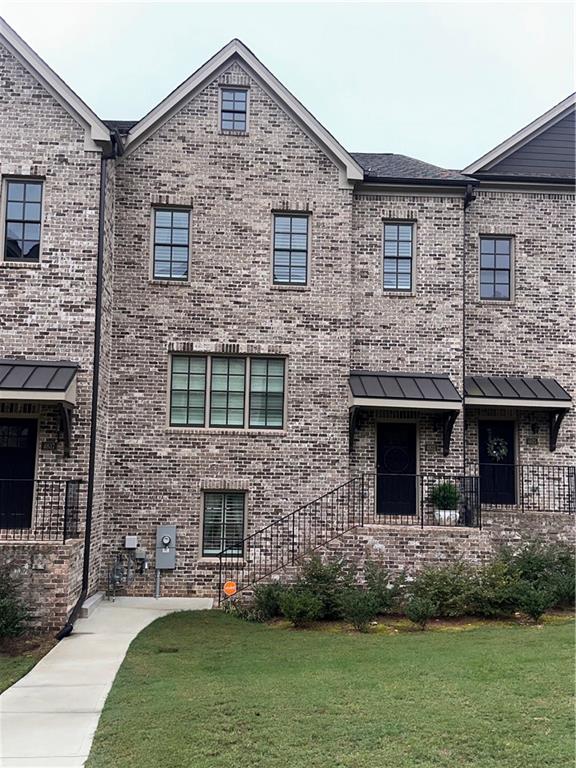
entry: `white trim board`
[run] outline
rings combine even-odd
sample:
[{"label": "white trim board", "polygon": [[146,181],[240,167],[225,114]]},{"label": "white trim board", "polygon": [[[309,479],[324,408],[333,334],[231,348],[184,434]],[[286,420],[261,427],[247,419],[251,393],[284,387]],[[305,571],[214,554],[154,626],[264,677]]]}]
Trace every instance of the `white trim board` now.
[{"label": "white trim board", "polygon": [[240,40],[234,39],[204,64],[136,124],[129,132],[125,142],[125,153],[129,153],[145,140],[148,136],[182,108],[183,104],[195,96],[236,58],[242,63],[263,88],[325,153],[342,169],[344,182],[355,182],[364,179],[363,169],[342,146],[257,58]]},{"label": "white trim board", "polygon": [[457,401],[439,401],[423,400],[375,398],[351,397],[350,402],[350,407],[367,407],[391,410],[430,410],[434,411],[451,410],[462,410],[462,403]]},{"label": "white trim board", "polygon": [[86,131],[88,143],[87,149],[100,150],[102,146],[109,147],[111,140],[110,131],[92,110],[88,106],[4,20],[0,16],[0,42],[20,63],[55,99]]},{"label": "white trim board", "polygon": [[12,390],[8,389],[4,390],[0,389],[0,401],[15,401],[38,402],[56,402],[66,403],[75,406],[77,390],[76,378],[74,378],[65,391],[61,390],[36,390],[16,389]]},{"label": "white trim board", "polygon": [[483,170],[487,170],[496,163],[501,161],[528,142],[563,118],[576,104],[576,91],[561,102],[501,143],[465,168],[461,173],[468,174],[474,174]]},{"label": "white trim board", "polygon": [[552,400],[524,399],[524,400],[509,398],[465,397],[465,406],[493,407],[535,409],[553,409],[555,410],[571,408],[572,400]]}]

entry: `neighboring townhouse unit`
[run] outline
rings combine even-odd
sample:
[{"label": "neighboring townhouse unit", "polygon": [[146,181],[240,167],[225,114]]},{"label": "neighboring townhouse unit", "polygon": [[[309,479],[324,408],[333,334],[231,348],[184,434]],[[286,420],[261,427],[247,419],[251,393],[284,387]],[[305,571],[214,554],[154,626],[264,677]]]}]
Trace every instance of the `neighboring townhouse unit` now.
[{"label": "neighboring townhouse unit", "polygon": [[576,437],[571,395],[576,389],[573,226],[575,98],[568,99],[461,173],[397,154],[348,153],[239,40],[228,44],[140,121],[100,121],[4,22],[0,23],[2,220],[0,378],[0,560],[22,575],[39,624],[68,631],[85,596],[108,586],[139,594],[222,596],[225,580],[242,590],[291,566],[310,549],[337,552],[358,562],[378,556],[394,571],[462,558],[481,563],[503,541],[570,539],[576,502]]}]

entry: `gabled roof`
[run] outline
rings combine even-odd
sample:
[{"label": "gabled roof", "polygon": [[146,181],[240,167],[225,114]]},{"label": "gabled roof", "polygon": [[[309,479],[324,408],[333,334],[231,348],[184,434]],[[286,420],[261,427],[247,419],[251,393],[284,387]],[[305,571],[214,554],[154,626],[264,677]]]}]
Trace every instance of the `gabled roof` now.
[{"label": "gabled roof", "polygon": [[128,153],[180,109],[184,103],[198,93],[235,59],[239,60],[262,86],[321,148],[345,171],[347,179],[351,181],[362,180],[363,170],[354,159],[340,144],[255,56],[240,40],[234,39],[210,59],[128,131],[124,149]]},{"label": "gabled roof", "polygon": [[78,122],[86,129],[88,137],[99,146],[110,144],[110,131],[98,117],[85,103],[28,45],[0,16],[0,42],[24,67],[69,113]]},{"label": "gabled roof", "polygon": [[[477,174],[488,173],[496,165],[563,119],[574,110],[576,103],[576,93],[573,93],[561,102],[474,162],[464,169],[463,174]],[[573,170],[570,177],[574,176]]]},{"label": "gabled roof", "polygon": [[352,157],[364,168],[364,181],[369,182],[396,183],[404,181],[409,182],[431,182],[444,184],[451,183],[458,185],[471,183],[471,179],[458,171],[445,169],[401,154],[385,153],[375,153],[353,152]]}]

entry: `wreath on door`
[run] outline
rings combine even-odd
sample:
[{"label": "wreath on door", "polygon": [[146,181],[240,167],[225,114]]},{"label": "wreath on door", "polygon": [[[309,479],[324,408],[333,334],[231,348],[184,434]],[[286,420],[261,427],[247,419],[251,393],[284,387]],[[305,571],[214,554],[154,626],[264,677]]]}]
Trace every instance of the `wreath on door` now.
[{"label": "wreath on door", "polygon": [[500,462],[507,457],[509,449],[508,443],[505,439],[498,437],[489,437],[486,446],[486,451],[489,457],[493,459],[496,462]]}]

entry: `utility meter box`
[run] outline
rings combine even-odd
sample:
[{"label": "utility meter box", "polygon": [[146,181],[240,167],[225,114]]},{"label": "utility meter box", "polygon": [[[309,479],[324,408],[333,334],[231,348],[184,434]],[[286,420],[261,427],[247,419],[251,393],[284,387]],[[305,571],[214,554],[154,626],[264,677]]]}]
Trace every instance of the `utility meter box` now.
[{"label": "utility meter box", "polygon": [[175,569],[176,547],[176,525],[162,525],[157,527],[156,534],[156,553],[155,566],[157,570]]}]

